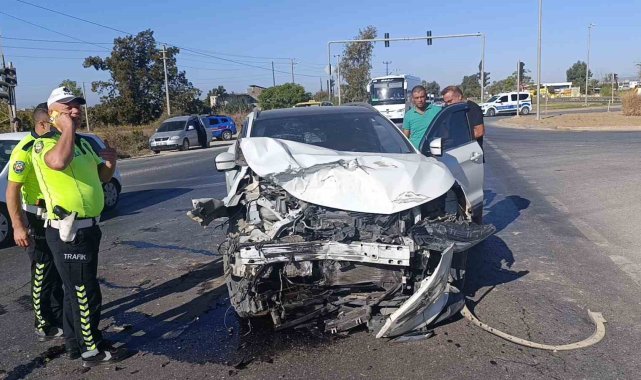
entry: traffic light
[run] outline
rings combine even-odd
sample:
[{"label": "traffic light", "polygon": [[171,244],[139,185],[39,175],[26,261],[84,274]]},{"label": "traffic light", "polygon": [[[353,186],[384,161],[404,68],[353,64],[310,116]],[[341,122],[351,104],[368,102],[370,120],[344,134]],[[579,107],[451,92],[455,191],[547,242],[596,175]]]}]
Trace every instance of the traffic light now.
[{"label": "traffic light", "polygon": [[388,38],[389,40],[389,33],[384,33],[384,38],[386,39],[384,43],[385,48],[386,47],[389,47],[390,45]]},{"label": "traffic light", "polygon": [[427,41],[427,45],[430,46],[432,45],[432,38],[428,38],[432,36],[432,34],[431,30],[429,30],[426,32],[426,36],[428,37],[426,41]]},{"label": "traffic light", "polygon": [[14,67],[7,67],[3,69],[3,75],[4,79],[3,80],[10,86],[15,86],[17,85],[17,81],[16,70]]},{"label": "traffic light", "polygon": [[524,62],[519,61],[518,66],[518,74],[521,79],[522,82],[523,80],[523,79],[525,75],[525,70],[524,66],[525,66]]},{"label": "traffic light", "polygon": [[614,73],[613,75],[614,77],[614,89],[618,90],[618,74]]}]

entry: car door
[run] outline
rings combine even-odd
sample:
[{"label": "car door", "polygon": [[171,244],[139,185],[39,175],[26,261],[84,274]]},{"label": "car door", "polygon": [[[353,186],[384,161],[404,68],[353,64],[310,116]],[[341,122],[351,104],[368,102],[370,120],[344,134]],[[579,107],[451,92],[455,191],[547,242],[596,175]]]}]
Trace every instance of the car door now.
[{"label": "car door", "polygon": [[427,156],[431,156],[429,146],[431,141],[437,138],[442,138],[443,155],[435,158],[446,165],[461,187],[473,208],[483,204],[483,185],[484,177],[483,150],[473,136],[473,132],[468,120],[467,113],[470,107],[465,103],[458,103],[444,108],[431,123],[420,145],[420,152]]},{"label": "car door", "polygon": [[503,113],[510,112],[510,104],[508,95],[505,95],[500,97],[497,101],[498,104],[496,105],[497,113]]},{"label": "car door", "polygon": [[190,146],[195,146],[199,145],[197,129],[197,121],[194,117],[188,121],[186,128],[186,137],[188,138]]}]

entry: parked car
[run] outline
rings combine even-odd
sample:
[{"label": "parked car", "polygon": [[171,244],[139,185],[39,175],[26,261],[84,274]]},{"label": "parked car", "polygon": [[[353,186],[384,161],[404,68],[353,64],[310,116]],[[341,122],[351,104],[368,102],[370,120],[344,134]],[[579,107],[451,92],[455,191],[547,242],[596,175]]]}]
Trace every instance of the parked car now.
[{"label": "parked car", "polygon": [[177,149],[183,151],[187,150],[193,146],[199,146],[203,148],[209,148],[212,137],[211,130],[205,127],[200,117],[196,116],[179,116],[166,119],[150,138],[149,141],[150,150],[157,154],[164,150],[172,150]]},{"label": "parked car", "polygon": [[[0,173],[0,248],[13,244],[13,233],[6,203],[6,189],[7,187],[10,155],[14,148],[29,132],[17,132],[0,134],[0,166],[2,170]],[[105,196],[105,210],[113,210],[117,205],[122,188],[122,180],[120,172],[117,168],[110,182],[102,184]],[[95,151],[99,154],[101,150],[105,148],[105,144],[98,136],[91,134],[79,133],[80,136],[86,139]]]},{"label": "parked car", "polygon": [[333,106],[333,103],[332,103],[328,101],[316,101],[310,100],[312,101],[302,102],[298,103],[294,105],[294,108],[307,107],[327,106]]},{"label": "parked car", "polygon": [[207,115],[201,117],[202,122],[207,129],[211,130],[212,135],[212,139],[231,140],[233,136],[237,133],[236,125],[232,117],[221,115]]},{"label": "parked car", "polygon": [[508,93],[501,93],[491,97],[487,102],[479,104],[480,105],[485,116],[493,116],[503,114],[516,114],[517,110],[517,96],[519,100],[518,101],[519,113],[525,115],[530,114],[532,107],[532,101],[529,92],[510,92]]},{"label": "parked car", "polygon": [[465,251],[493,233],[494,227],[479,224],[483,201],[483,151],[472,135],[467,118],[468,104],[462,103],[446,107],[433,121],[418,151],[394,124],[369,105],[278,109],[251,113],[237,143],[215,158],[217,170],[226,172],[228,195],[223,199],[198,199],[189,215],[204,226],[217,218],[227,217],[228,235],[218,252],[222,255],[231,305],[242,318],[270,315],[277,329],[317,323],[312,319],[321,319],[327,332],[341,332],[365,324],[380,337],[398,336],[448,317],[462,308],[460,264]]}]

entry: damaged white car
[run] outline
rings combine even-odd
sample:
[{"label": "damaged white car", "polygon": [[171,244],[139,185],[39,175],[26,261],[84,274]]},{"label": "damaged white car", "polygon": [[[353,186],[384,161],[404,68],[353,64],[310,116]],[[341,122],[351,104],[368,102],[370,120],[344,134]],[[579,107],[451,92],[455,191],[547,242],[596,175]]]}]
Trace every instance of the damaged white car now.
[{"label": "damaged white car", "polygon": [[277,329],[315,325],[328,332],[343,332],[364,324],[379,337],[393,337],[423,329],[430,324],[458,312],[463,305],[459,287],[460,273],[452,269],[453,259],[463,262],[465,251],[493,233],[494,227],[480,224],[483,198],[483,152],[471,135],[465,103],[446,107],[433,122],[418,152],[396,126],[372,108],[366,105],[285,109],[251,113],[237,144],[215,158],[217,170],[226,172],[228,196],[222,200],[210,199],[194,200],[194,208],[188,215],[204,226],[219,218],[227,218],[228,235],[218,250],[223,256],[230,301],[239,317],[246,318],[270,315]]}]

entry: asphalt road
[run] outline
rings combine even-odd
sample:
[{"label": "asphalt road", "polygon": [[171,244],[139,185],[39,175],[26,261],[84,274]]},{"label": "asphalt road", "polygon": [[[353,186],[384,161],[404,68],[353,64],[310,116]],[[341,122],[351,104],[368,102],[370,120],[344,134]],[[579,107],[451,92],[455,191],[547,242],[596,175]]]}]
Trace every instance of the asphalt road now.
[{"label": "asphalt road", "polygon": [[375,338],[362,329],[342,338],[305,331],[270,332],[269,326],[256,322],[251,326],[237,320],[228,305],[217,246],[222,240],[222,229],[203,229],[185,217],[192,198],[225,196],[224,177],[213,169],[213,156],[224,148],[174,153],[120,163],[125,187],[118,209],[104,218],[100,269],[104,300],[103,321],[108,337],[138,351],[133,357],[117,365],[87,371],[60,356],[60,343],[37,343],[33,337],[28,292],[28,258],[17,247],[0,251],[0,338],[3,343],[0,378],[161,378],[446,378],[531,378],[582,379],[637,378],[641,365],[637,348],[641,343],[641,316],[638,295],[641,286],[639,220],[638,193],[641,133],[606,133],[530,131],[495,128],[488,120],[485,221],[496,225],[498,233],[474,249],[469,259],[468,306],[486,323],[512,334],[543,343],[560,344],[581,340],[593,332],[586,310],[600,311],[608,321],[606,337],[600,344],[583,350],[553,353],[517,346],[483,332],[460,318],[437,327],[433,338],[411,343],[395,344]]}]

